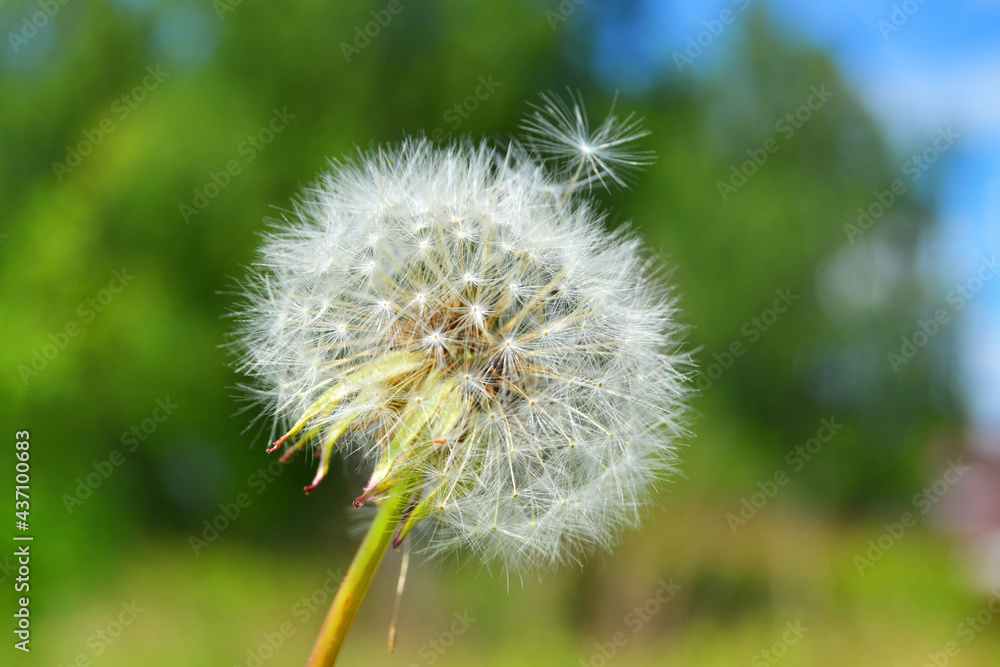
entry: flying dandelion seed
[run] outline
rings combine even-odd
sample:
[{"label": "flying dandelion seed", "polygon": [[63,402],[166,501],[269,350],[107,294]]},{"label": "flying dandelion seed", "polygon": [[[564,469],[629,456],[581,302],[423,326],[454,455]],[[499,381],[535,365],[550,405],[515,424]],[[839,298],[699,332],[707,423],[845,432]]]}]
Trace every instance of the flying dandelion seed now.
[{"label": "flying dandelion seed", "polygon": [[567,179],[570,187],[591,186],[597,182],[603,187],[610,187],[609,182],[624,188],[635,171],[651,163],[654,157],[652,152],[635,150],[631,144],[650,133],[642,127],[642,120],[631,113],[624,119],[618,119],[612,110],[602,124],[595,130],[591,131],[582,99],[570,93],[570,104],[555,95],[541,94],[542,102],[534,107],[534,111],[522,122],[522,128],[527,134],[526,143],[543,159],[552,162],[557,172],[555,176]]},{"label": "flying dandelion seed", "polygon": [[672,471],[683,420],[689,358],[682,350],[675,301],[654,261],[644,255],[639,240],[628,230],[606,231],[603,212],[581,193],[595,183],[625,185],[624,171],[648,163],[650,155],[631,151],[628,144],[646,134],[632,114],[620,122],[613,115],[592,132],[581,106],[546,96],[524,123],[531,139],[502,146],[466,141],[442,148],[421,137],[363,154],[354,162],[340,162],[297,202],[292,215],[266,237],[259,264],[246,280],[236,339],[242,371],[255,381],[255,395],[284,431],[271,450],[283,449],[283,460],[304,449],[316,452],[319,466],[307,492],[323,481],[333,456],[357,455],[371,473],[354,506],[396,497],[400,509],[381,530],[392,529],[393,544],[414,539],[433,555],[467,548],[487,562],[499,561],[511,569],[542,569],[576,561],[592,549],[611,547],[622,528],[637,525],[654,480]]}]

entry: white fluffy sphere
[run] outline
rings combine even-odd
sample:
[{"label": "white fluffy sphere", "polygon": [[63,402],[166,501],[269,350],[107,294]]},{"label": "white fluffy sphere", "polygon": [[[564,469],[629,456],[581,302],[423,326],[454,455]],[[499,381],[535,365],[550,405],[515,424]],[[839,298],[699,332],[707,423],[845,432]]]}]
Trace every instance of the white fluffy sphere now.
[{"label": "white fluffy sphere", "polygon": [[363,154],[353,162],[335,164],[266,239],[259,264],[246,281],[236,340],[242,370],[254,379],[256,396],[289,432],[275,444],[290,453],[309,447],[318,453],[320,467],[310,491],[324,476],[333,452],[356,453],[373,474],[357,504],[377,500],[403,483],[413,495],[396,541],[414,528],[432,553],[469,547],[486,561],[498,559],[513,567],[548,567],[576,559],[595,546],[610,547],[622,527],[635,525],[655,479],[671,470],[683,419],[688,357],[681,351],[673,299],[632,233],[606,231],[602,215],[578,188],[601,177],[594,159],[601,146],[580,151],[583,169],[554,169],[528,147],[463,143],[440,147],[424,139],[409,139],[398,146]]}]

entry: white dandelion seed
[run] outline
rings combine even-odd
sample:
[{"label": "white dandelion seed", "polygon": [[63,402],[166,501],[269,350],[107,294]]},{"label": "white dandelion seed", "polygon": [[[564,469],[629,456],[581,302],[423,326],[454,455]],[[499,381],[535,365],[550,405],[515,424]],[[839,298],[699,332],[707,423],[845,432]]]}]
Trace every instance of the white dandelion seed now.
[{"label": "white dandelion seed", "polygon": [[526,121],[530,144],[461,143],[440,148],[428,140],[416,138],[339,163],[297,202],[291,216],[266,237],[259,265],[245,282],[235,341],[241,370],[255,381],[254,396],[286,431],[271,449],[284,448],[283,459],[305,449],[316,452],[319,464],[310,491],[325,477],[333,454],[356,454],[373,473],[355,505],[380,500],[401,489],[408,495],[394,540],[419,539],[432,554],[468,548],[486,561],[498,560],[511,568],[546,568],[578,560],[592,549],[612,547],[622,528],[636,525],[655,480],[672,471],[683,420],[689,358],[682,350],[673,295],[632,232],[605,230],[602,211],[580,193],[595,183],[624,185],[623,171],[649,162],[649,154],[633,151],[628,144],[646,134],[632,114],[620,121],[611,116],[593,132],[581,107],[547,96]]},{"label": "white dandelion seed", "polygon": [[580,95],[569,91],[570,104],[557,96],[542,94],[541,101],[521,124],[526,133],[528,146],[544,159],[551,161],[570,189],[599,183],[603,187],[609,187],[608,181],[620,187],[626,187],[633,171],[652,163],[654,156],[653,152],[636,150],[631,144],[650,133],[642,125],[643,120],[632,113],[623,119],[614,116],[614,105],[603,123],[595,129],[591,129]]}]

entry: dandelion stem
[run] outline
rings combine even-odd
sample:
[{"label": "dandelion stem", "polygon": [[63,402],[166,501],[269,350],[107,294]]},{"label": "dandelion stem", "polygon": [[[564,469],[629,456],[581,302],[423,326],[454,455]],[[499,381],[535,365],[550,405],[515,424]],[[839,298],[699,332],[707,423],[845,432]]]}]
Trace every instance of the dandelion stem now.
[{"label": "dandelion stem", "polygon": [[358,550],[337,592],[309,658],[308,667],[331,667],[335,662],[376,571],[394,534],[403,509],[410,496],[411,487],[406,484],[400,484],[381,502],[374,520]]}]

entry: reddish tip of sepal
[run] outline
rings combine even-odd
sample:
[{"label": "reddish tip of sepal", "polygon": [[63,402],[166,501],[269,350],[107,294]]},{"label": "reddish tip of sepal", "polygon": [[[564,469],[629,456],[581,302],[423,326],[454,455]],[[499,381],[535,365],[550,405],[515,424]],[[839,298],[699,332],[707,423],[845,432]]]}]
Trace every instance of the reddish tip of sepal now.
[{"label": "reddish tip of sepal", "polygon": [[392,543],[392,549],[398,549],[400,545],[401,545],[405,538],[402,534],[402,529],[400,529],[393,538]]},{"label": "reddish tip of sepal", "polygon": [[273,443],[272,446],[267,449],[267,453],[272,453],[281,447],[285,440],[287,436],[283,436]]},{"label": "reddish tip of sepal", "polygon": [[290,449],[280,456],[279,462],[283,463],[287,463],[294,455],[296,450],[294,449]]},{"label": "reddish tip of sepal", "polygon": [[435,439],[437,440],[432,440],[432,443],[435,444],[442,445],[446,444],[446,440],[442,439]]},{"label": "reddish tip of sepal", "polygon": [[320,481],[317,481],[305,487],[304,486],[304,491],[307,495],[312,493],[319,485]]}]

